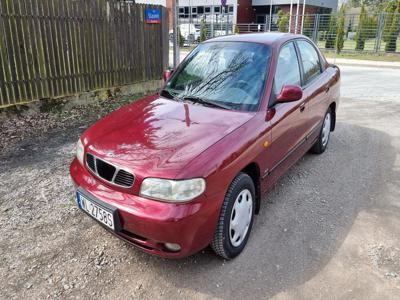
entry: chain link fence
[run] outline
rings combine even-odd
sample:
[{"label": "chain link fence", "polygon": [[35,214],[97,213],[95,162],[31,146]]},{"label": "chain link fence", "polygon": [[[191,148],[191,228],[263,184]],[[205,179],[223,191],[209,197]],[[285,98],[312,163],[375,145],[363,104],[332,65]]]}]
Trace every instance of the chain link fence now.
[{"label": "chain link fence", "polygon": [[233,34],[241,34],[259,32],[288,32],[305,35],[312,39],[323,50],[342,51],[389,52],[400,53],[400,14],[389,13],[369,14],[337,14],[315,14],[297,15],[277,14],[273,16],[271,22],[268,17],[265,23],[261,24],[249,23],[234,24],[233,22],[205,22],[200,19],[192,20],[180,20],[181,47],[193,46],[199,43],[202,39],[202,34],[207,39],[218,36]]}]

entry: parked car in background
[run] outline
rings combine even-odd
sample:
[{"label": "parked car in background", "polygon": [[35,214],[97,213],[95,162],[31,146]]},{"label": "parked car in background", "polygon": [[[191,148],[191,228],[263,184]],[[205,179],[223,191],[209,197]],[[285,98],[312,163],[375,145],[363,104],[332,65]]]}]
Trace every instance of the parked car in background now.
[{"label": "parked car in background", "polygon": [[337,107],[339,103],[340,73],[337,67],[329,64],[311,40],[304,36],[278,33],[264,33],[220,37],[203,42],[189,54],[176,70],[165,74],[166,85],[158,94],[149,96],[119,109],[99,121],[87,130],[78,141],[76,157],[71,164],[70,173],[77,190],[77,203],[80,208],[117,236],[149,253],[170,258],[189,256],[210,245],[218,255],[230,260],[242,252],[249,238],[255,215],[259,213],[262,195],[300,158],[308,151],[319,154],[326,150],[331,132],[335,129]]}]

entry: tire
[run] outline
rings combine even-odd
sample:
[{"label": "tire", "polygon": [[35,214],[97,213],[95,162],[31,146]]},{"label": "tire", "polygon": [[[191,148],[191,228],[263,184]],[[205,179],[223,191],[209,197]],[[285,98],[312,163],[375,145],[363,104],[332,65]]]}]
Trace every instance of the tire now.
[{"label": "tire", "polygon": [[312,153],[317,154],[322,154],[326,149],[328,145],[329,141],[330,134],[332,126],[332,115],[331,108],[329,108],[324,117],[322,126],[320,132],[320,133],[315,143],[310,150]]},{"label": "tire", "polygon": [[211,245],[212,248],[216,254],[226,259],[231,259],[240,254],[246,245],[252,228],[256,203],[255,194],[255,189],[253,181],[250,176],[244,173],[239,173],[232,182],[229,187],[223,202],[218,222]]}]

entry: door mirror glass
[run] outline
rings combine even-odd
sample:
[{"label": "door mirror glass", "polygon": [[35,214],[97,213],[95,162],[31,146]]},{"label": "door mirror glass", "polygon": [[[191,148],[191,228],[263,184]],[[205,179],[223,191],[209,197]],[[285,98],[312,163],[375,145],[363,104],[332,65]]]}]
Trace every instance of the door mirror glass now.
[{"label": "door mirror glass", "polygon": [[296,85],[284,85],[280,93],[277,97],[277,101],[278,103],[282,103],[296,101],[301,99],[303,95],[303,92],[300,86]]},{"label": "door mirror glass", "polygon": [[174,70],[172,69],[168,69],[163,72],[163,78],[165,84],[168,81],[172,74]]}]

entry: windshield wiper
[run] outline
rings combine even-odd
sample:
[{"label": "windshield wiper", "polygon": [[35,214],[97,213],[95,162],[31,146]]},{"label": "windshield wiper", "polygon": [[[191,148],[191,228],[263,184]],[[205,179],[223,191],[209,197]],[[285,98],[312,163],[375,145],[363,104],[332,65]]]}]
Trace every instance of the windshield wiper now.
[{"label": "windshield wiper", "polygon": [[196,96],[184,96],[183,99],[189,101],[191,101],[197,103],[202,104],[206,106],[221,108],[225,109],[229,109],[229,107],[207,100],[201,98]]},{"label": "windshield wiper", "polygon": [[170,99],[177,100],[178,100],[175,94],[172,92],[166,89],[162,89],[160,93],[160,95],[166,97]]}]

